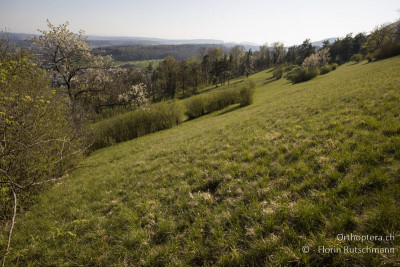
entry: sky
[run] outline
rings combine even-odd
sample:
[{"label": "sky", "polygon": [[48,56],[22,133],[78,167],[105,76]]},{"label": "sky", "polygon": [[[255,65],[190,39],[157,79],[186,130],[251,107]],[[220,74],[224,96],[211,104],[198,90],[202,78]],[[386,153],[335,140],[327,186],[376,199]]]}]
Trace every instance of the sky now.
[{"label": "sky", "polygon": [[280,41],[287,45],[301,44],[307,37],[313,41],[318,41],[332,37],[342,37],[349,33],[369,32],[377,26],[388,22],[392,22],[400,18],[400,0],[288,0],[284,1],[256,0],[117,0],[70,0],[66,1],[58,0],[0,0],[0,29],[20,33],[38,33],[36,29],[46,29],[46,19],[50,20],[52,24],[57,25],[69,21],[71,31],[77,32],[82,29],[89,35],[140,37],[149,37],[169,39],[216,39],[228,42],[250,42],[258,44],[270,43]]}]

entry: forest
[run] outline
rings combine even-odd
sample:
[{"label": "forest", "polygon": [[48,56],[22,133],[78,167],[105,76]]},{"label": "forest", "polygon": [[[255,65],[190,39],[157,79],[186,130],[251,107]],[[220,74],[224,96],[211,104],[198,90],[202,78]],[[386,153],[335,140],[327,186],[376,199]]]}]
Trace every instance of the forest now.
[{"label": "forest", "polygon": [[93,49],[93,53],[105,56],[106,55],[112,55],[114,60],[123,61],[137,61],[155,59],[163,59],[167,57],[167,56],[171,56],[180,61],[192,57],[196,57],[200,56],[205,53],[207,49],[219,47],[226,51],[230,50],[222,45],[210,44],[182,44],[180,45],[141,45],[119,46],[110,46]]}]

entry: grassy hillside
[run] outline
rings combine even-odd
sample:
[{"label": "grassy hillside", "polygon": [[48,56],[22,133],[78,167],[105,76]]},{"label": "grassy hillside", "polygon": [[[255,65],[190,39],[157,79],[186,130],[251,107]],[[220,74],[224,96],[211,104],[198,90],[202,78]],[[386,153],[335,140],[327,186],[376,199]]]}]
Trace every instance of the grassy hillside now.
[{"label": "grassy hillside", "polygon": [[[24,265],[118,265],[262,265],[269,264],[292,265],[400,265],[400,56],[379,62],[342,65],[335,71],[306,82],[294,85],[283,79],[276,81],[271,78],[272,72],[264,71],[249,77],[257,83],[254,104],[243,108],[234,106],[182,124],[176,127],[97,151],[85,160],[86,167],[75,172],[67,179],[44,193],[36,206],[18,218],[8,262]],[[318,246],[329,248],[360,247],[395,248],[394,253],[320,253]],[[393,241],[354,242],[337,240],[337,234],[387,235],[396,234]],[[302,252],[303,245],[310,248],[309,254]]]}]

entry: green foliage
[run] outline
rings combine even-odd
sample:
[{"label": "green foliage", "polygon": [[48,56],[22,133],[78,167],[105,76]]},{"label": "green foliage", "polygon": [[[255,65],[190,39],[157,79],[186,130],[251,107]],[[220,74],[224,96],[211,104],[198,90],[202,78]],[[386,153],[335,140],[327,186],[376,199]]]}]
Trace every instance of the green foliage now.
[{"label": "green foliage", "polygon": [[368,61],[368,62],[372,62],[372,61],[374,58],[373,54],[368,53],[365,57]]},{"label": "green foliage", "polygon": [[355,61],[353,62],[359,63],[361,60],[362,62],[363,56],[362,54],[354,54],[350,59],[350,61]]},{"label": "green foliage", "polygon": [[245,106],[249,105],[253,103],[254,99],[253,100],[254,90],[255,84],[253,80],[248,80],[248,84],[240,88],[239,96],[239,100],[240,106]]},{"label": "green foliage", "polygon": [[237,87],[225,89],[220,90],[212,93],[196,96],[190,98],[185,101],[186,109],[186,114],[189,119],[193,119],[215,111],[220,110],[224,108],[233,104],[240,103],[240,106],[250,105],[253,101],[254,85],[253,81],[249,80]]},{"label": "green foliage", "polygon": [[[13,195],[12,191],[16,193],[18,200],[18,211],[24,210],[32,204],[32,200],[48,180],[60,178],[71,168],[79,157],[79,139],[74,137],[73,133],[70,129],[70,123],[67,119],[67,111],[64,106],[55,95],[55,91],[50,88],[46,72],[37,67],[29,53],[22,51],[16,53],[7,52],[0,57],[0,133],[1,137],[0,148],[0,198],[2,205],[0,205],[0,223],[2,224],[12,216]],[[0,51],[5,48],[0,45]]]},{"label": "green foliage", "polygon": [[398,28],[395,26],[398,25],[398,22],[390,24],[385,24],[375,28],[368,37],[364,47],[367,53],[372,54],[374,58],[381,59],[390,57],[395,56],[400,54],[400,41],[398,37]]},{"label": "green foliage", "polygon": [[321,66],[320,71],[319,69],[321,75],[328,73],[331,71],[332,71],[332,66],[330,65],[326,65],[322,67]]},{"label": "green foliage", "polygon": [[215,111],[219,110],[236,103],[240,103],[240,91],[237,89],[225,89],[214,93],[207,94],[196,96],[190,98],[185,101],[186,109],[186,114],[190,120]]},{"label": "green foliage", "polygon": [[400,55],[400,41],[399,41],[397,42],[396,42],[389,44],[386,46],[374,52],[377,59],[382,59],[392,57],[398,55]]},{"label": "green foliage", "polygon": [[273,77],[274,77],[278,80],[282,78],[283,74],[283,69],[282,67],[279,67],[275,68],[275,69],[273,73]]},{"label": "green foliage", "polygon": [[161,102],[150,106],[145,109],[140,109],[110,118],[91,125],[88,127],[91,134],[90,139],[93,143],[90,149],[94,150],[139,137],[151,133],[162,130],[167,129],[179,124],[183,121],[184,113],[183,106],[177,102]]},{"label": "green foliage", "polygon": [[330,65],[332,70],[336,70],[338,66],[338,64],[337,63],[333,63]]},{"label": "green foliage", "polygon": [[330,49],[331,57],[333,61],[339,63],[343,63],[349,61],[352,55],[360,53],[364,53],[365,47],[365,43],[368,37],[364,33],[360,33],[353,37],[351,32],[344,37],[337,39],[331,46],[330,44]]},{"label": "green foliage", "polygon": [[170,128],[181,123],[186,115],[190,119],[196,118],[204,115],[224,108],[233,104],[239,103],[241,107],[253,103],[254,83],[250,80],[240,86],[211,93],[195,96],[185,100],[183,104],[177,101],[173,102],[162,102],[150,105],[142,109],[139,109],[112,117],[87,126],[90,133],[89,140],[91,144],[90,149],[94,150],[109,146],[118,143],[126,141],[151,133]]},{"label": "green foliage", "polygon": [[315,68],[310,68],[310,69],[306,67],[306,68],[299,69],[288,75],[287,79],[288,79],[294,83],[298,83],[307,81],[312,79],[319,75],[319,70]]}]

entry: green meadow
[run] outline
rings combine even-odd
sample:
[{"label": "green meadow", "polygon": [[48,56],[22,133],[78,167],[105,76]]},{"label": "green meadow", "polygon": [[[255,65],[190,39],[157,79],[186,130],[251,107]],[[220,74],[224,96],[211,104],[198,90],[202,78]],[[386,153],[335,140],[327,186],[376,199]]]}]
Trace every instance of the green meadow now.
[{"label": "green meadow", "polygon": [[[400,265],[400,56],[376,62],[347,63],[328,73],[306,82],[294,84],[285,79],[274,80],[272,70],[262,71],[249,77],[255,84],[254,104],[242,107],[237,104],[192,120],[187,120],[178,126],[95,151],[82,162],[82,167],[41,194],[36,204],[17,218],[7,262],[10,266],[189,266],[286,265],[391,266]],[[346,247],[393,248],[393,253],[334,253]],[[338,240],[340,234],[346,235],[395,236],[391,241],[376,241]],[[5,232],[0,241],[5,244]],[[320,248],[332,248],[331,253]]]}]

